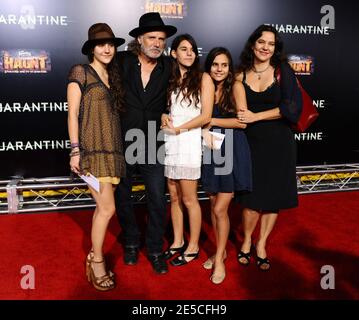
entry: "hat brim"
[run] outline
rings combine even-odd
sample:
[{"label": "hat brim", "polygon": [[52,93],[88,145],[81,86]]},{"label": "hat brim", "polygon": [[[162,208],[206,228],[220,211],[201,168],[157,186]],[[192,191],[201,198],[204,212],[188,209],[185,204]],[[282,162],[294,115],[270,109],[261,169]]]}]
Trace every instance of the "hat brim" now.
[{"label": "hat brim", "polygon": [[166,26],[152,26],[142,27],[138,27],[134,29],[129,32],[129,35],[135,38],[145,33],[155,31],[163,31],[167,34],[166,35],[167,38],[172,36],[173,35],[177,32],[177,28],[173,26],[169,25],[164,25]]},{"label": "hat brim", "polygon": [[113,42],[116,47],[120,46],[125,43],[125,39],[115,37],[117,38],[109,38],[97,39],[87,40],[84,44],[81,50],[81,52],[85,55],[86,55],[90,52],[88,51],[95,46],[97,45],[95,44],[102,43],[108,41]]}]

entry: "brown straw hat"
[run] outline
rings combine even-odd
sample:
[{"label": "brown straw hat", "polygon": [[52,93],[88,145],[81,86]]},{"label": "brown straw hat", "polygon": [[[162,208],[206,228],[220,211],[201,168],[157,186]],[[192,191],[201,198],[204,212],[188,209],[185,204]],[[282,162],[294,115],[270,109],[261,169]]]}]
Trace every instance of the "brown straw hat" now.
[{"label": "brown straw hat", "polygon": [[139,27],[135,28],[129,32],[129,35],[136,38],[138,36],[148,32],[155,31],[163,31],[165,32],[167,37],[169,37],[173,35],[177,32],[177,28],[171,25],[165,25],[159,13],[157,12],[150,12],[141,16],[139,20]]},{"label": "brown straw hat", "polygon": [[97,44],[106,41],[112,41],[116,47],[121,45],[125,43],[125,39],[116,37],[115,36],[111,28],[105,23],[96,23],[91,26],[88,31],[88,39],[83,45],[81,50],[84,55],[88,54],[90,49],[94,47]]}]

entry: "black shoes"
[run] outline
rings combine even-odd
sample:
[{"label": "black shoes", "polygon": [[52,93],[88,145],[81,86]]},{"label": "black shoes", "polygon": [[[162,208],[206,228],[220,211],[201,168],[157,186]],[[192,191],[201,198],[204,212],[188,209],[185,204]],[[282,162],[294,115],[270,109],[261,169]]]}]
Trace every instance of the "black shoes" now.
[{"label": "black shoes", "polygon": [[[163,274],[168,272],[168,267],[165,260],[161,254],[154,254],[150,255],[149,253],[148,257],[149,261],[150,261],[155,272],[159,274]],[[138,261],[139,249],[138,247],[134,246],[125,246],[124,249],[124,263],[127,265],[136,265]]]},{"label": "black shoes", "polygon": [[124,263],[127,265],[133,265],[137,264],[138,258],[138,254],[139,250],[138,247],[130,246],[126,246],[124,252]]},{"label": "black shoes", "polygon": [[168,267],[165,259],[162,254],[154,255],[148,255],[148,258],[152,265],[154,271],[158,274],[164,274],[168,272]]},{"label": "black shoes", "polygon": [[[199,251],[195,253],[183,253],[179,256],[171,261],[171,265],[176,266],[181,266],[186,264],[198,258],[199,254]],[[186,258],[192,258],[191,260],[187,261]]]},{"label": "black shoes", "polygon": [[251,251],[250,251],[246,253],[245,253],[242,251],[241,250],[237,256],[238,261],[241,265],[246,266],[248,266],[250,263],[251,255]]},{"label": "black shoes", "polygon": [[267,257],[263,258],[261,258],[257,256],[256,258],[257,262],[257,268],[258,266],[259,270],[264,271],[269,271],[270,267],[271,267],[269,259]]},{"label": "black shoes", "polygon": [[248,266],[250,264],[252,252],[256,251],[254,250],[256,249],[254,244],[251,244],[249,252],[243,252],[241,249],[237,256],[237,259],[240,264],[244,266]]},{"label": "black shoes", "polygon": [[177,254],[183,254],[185,250],[186,246],[186,242],[185,241],[182,247],[173,248],[169,247],[164,252],[162,255],[163,255],[163,258],[167,260],[171,258]]}]

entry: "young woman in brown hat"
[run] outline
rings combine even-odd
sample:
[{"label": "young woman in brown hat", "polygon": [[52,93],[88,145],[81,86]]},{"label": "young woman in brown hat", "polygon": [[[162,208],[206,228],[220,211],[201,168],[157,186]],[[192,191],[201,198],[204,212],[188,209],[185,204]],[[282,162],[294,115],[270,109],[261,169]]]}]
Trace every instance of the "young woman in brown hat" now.
[{"label": "young woman in brown hat", "polygon": [[116,52],[116,48],[124,43],[124,39],[115,37],[110,27],[104,23],[97,23],[90,27],[88,33],[88,39],[82,47],[82,53],[88,56],[89,64],[76,65],[71,68],[68,78],[67,96],[68,104],[68,130],[71,143],[70,162],[71,170],[77,174],[93,174],[99,181],[100,187],[98,191],[89,186],[92,195],[96,203],[96,208],[93,216],[91,234],[92,248],[86,259],[86,273],[88,280],[97,290],[106,291],[115,288],[115,281],[114,274],[106,268],[103,252],[103,245],[106,232],[109,222],[115,212],[114,189],[124,175],[125,171],[125,162],[122,148],[119,116],[122,108],[122,89],[119,75],[116,71],[114,56]]}]

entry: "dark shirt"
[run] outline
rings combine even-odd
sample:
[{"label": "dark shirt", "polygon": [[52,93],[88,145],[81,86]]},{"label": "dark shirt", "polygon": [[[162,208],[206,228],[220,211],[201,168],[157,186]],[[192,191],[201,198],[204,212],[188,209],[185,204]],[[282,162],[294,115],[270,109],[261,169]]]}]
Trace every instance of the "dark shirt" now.
[{"label": "dark shirt", "polygon": [[156,121],[156,133],[159,132],[161,115],[166,112],[167,102],[167,88],[171,71],[171,61],[169,57],[165,56],[161,56],[152,72],[148,83],[144,89],[141,77],[141,66],[137,56],[129,51],[122,51],[117,53],[117,60],[119,65],[125,92],[125,111],[121,118],[122,131],[124,138],[127,131],[133,128],[142,129],[147,136],[148,120]]}]

